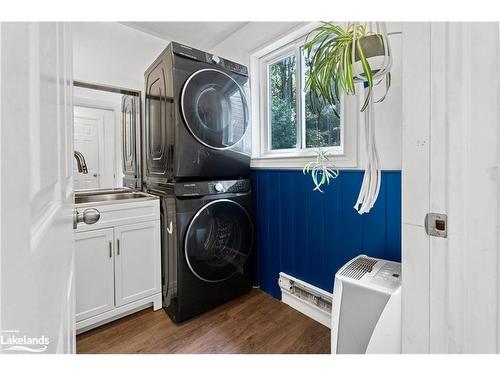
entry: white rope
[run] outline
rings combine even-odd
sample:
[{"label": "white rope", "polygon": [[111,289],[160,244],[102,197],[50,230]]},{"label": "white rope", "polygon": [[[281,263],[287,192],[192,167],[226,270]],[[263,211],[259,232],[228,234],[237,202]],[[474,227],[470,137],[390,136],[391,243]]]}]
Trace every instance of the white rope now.
[{"label": "white rope", "polygon": [[[361,214],[368,213],[373,207],[378,197],[380,189],[381,179],[380,161],[376,145],[375,128],[373,105],[373,101],[371,99],[365,112],[365,146],[367,158],[362,185],[354,208]],[[370,93],[365,89],[366,95],[374,95]]]},{"label": "white rope", "polygon": [[[358,198],[354,207],[359,214],[368,213],[374,206],[380,192],[381,178],[380,160],[376,145],[375,126],[373,90],[365,89],[365,96],[370,95],[368,107],[365,110],[365,138],[366,164],[362,183]],[[392,56],[385,23],[381,22],[376,22],[374,27],[370,22],[367,26],[373,31],[382,36],[384,47],[384,58],[379,70],[373,75],[374,81],[378,79],[377,85],[385,79],[388,79],[387,75],[392,65]],[[362,82],[365,78],[360,74],[354,76]],[[351,61],[354,63],[354,53]],[[354,27],[357,28],[356,22]],[[380,100],[384,99],[385,95]]]}]

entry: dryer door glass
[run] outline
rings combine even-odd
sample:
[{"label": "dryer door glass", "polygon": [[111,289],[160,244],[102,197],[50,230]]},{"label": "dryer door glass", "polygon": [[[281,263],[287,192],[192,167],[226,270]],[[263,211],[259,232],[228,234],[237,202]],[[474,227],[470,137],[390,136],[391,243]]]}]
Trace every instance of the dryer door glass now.
[{"label": "dryer door glass", "polygon": [[225,149],[233,146],[243,138],[248,125],[248,108],[244,93],[241,87],[232,77],[225,73],[214,69],[203,69],[190,76],[184,85],[181,96],[181,104],[184,120],[191,134],[200,142],[208,147],[216,149]]},{"label": "dryer door glass", "polygon": [[251,252],[253,244],[253,226],[249,215],[245,209],[236,202],[226,199],[221,199],[209,203],[199,210],[192,220],[187,230],[185,241],[185,253],[187,264],[194,275],[203,281],[210,282],[224,281],[236,273],[243,273],[245,264]]}]

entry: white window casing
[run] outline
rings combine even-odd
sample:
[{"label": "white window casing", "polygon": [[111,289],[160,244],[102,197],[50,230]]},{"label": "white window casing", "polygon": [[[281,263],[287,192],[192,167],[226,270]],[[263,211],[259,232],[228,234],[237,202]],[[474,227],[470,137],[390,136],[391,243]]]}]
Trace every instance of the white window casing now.
[{"label": "white window casing", "polygon": [[[316,22],[299,27],[251,54],[250,59],[250,73],[252,128],[252,159],[251,164],[252,168],[271,168],[302,169],[304,165],[315,157],[317,148],[305,148],[305,132],[303,108],[303,97],[302,66],[299,46],[304,44],[309,33],[321,24]],[[296,93],[297,97],[297,111],[298,141],[300,147],[291,149],[269,150],[270,133],[268,107],[268,68],[271,64],[289,56],[295,56],[298,72],[298,77]],[[356,168],[358,159],[357,151],[358,137],[357,131],[359,118],[358,111],[359,105],[357,97],[345,95],[341,101],[341,125],[340,130],[341,145],[333,147],[323,147],[331,157],[333,164],[339,168]]]}]

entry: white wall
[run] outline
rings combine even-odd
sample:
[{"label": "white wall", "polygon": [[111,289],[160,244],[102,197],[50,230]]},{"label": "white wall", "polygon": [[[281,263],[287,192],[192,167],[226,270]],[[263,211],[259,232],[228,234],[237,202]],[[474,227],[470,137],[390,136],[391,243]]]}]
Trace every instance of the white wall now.
[{"label": "white wall", "polygon": [[[73,58],[74,80],[135,90],[143,92],[142,101],[144,101],[144,72],[166,47],[169,42],[162,39],[114,22],[78,22],[72,23],[73,35]],[[122,160],[121,137],[121,127],[117,125],[116,140],[116,167],[117,175],[116,182],[117,186],[122,186]],[[101,93],[97,91],[93,94],[93,98],[109,102],[114,100],[109,98],[110,93]],[[75,88],[75,95],[88,99],[83,91]],[[116,111],[116,124],[120,124],[121,118],[120,113]],[[117,109],[121,108],[121,102],[117,104]]]},{"label": "white wall", "polygon": [[249,66],[250,55],[253,51],[262,47],[270,42],[279,38],[291,30],[307,24],[304,22],[251,22],[215,46],[210,52],[214,53],[230,60]]},{"label": "white wall", "polygon": [[78,22],[73,24],[73,54],[74,80],[138,90],[143,90],[144,80],[144,72],[167,45],[167,41],[120,24],[111,22]]},{"label": "white wall", "polygon": [[[398,34],[389,35],[390,44],[393,56],[393,65],[391,71],[392,81],[390,89],[387,96],[383,102],[374,104],[375,118],[375,126],[377,146],[382,170],[401,170],[402,166],[402,76],[402,25],[399,23],[387,23],[388,33],[395,32]],[[358,134],[359,139],[358,156],[358,167],[363,169],[366,161],[366,154],[364,151],[364,114],[360,114]],[[385,84],[383,81],[379,86],[375,88],[374,93],[376,98],[381,97],[385,91]]]}]

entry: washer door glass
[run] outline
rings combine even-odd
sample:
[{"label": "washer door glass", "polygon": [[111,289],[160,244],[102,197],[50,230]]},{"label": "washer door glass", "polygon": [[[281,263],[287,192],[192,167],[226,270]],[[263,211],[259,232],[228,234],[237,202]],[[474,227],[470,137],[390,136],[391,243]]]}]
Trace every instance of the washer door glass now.
[{"label": "washer door glass", "polygon": [[181,96],[181,104],[183,116],[188,129],[197,140],[206,146],[216,149],[224,149],[232,147],[242,139],[248,126],[248,108],[244,93],[239,84],[230,76],[220,71],[213,69],[205,69],[195,72],[185,83]]},{"label": "washer door glass", "polygon": [[221,199],[209,203],[199,210],[189,225],[185,240],[185,253],[187,264],[195,276],[206,282],[216,282],[226,280],[237,272],[243,273],[245,264],[251,252],[253,244],[253,226],[249,215],[243,207],[233,201],[225,199]]}]

